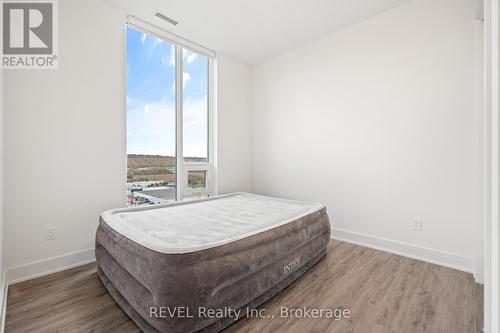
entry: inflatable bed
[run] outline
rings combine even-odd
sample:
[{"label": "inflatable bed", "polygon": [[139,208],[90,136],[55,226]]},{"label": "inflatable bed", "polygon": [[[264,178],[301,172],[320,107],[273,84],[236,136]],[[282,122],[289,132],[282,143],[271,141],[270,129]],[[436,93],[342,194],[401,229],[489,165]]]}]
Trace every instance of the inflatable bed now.
[{"label": "inflatable bed", "polygon": [[245,193],[235,193],[207,198],[159,205],[109,210],[101,215],[96,235],[96,254],[98,275],[111,296],[130,318],[145,332],[216,332],[220,331],[285,288],[325,255],[330,236],[330,222],[323,204],[280,199]]}]

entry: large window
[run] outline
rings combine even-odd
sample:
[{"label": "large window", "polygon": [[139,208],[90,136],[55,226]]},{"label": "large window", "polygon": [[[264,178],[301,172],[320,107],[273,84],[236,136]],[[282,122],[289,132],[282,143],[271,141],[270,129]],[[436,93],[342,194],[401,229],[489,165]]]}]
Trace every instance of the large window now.
[{"label": "large window", "polygon": [[205,196],[213,194],[213,146],[211,123],[211,76],[212,58],[207,55],[163,37],[161,32],[157,32],[128,23],[127,29],[127,205],[162,203],[192,197]]}]

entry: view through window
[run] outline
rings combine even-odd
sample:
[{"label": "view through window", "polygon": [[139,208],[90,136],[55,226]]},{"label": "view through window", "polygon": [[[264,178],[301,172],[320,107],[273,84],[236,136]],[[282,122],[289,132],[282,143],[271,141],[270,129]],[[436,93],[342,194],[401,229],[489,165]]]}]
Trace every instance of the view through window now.
[{"label": "view through window", "polygon": [[[175,44],[127,26],[127,205],[151,204],[172,201],[179,197],[176,193],[185,187],[185,196],[190,196],[188,190],[207,188],[210,167],[209,160],[209,61],[208,57],[180,47]],[[179,137],[176,130],[176,120],[180,111],[176,103],[176,89],[181,90],[183,134]],[[183,156],[177,156],[178,146],[177,140],[181,141]],[[177,66],[177,53],[182,54],[182,66]],[[177,158],[182,159],[182,167],[183,171],[177,170]],[[176,77],[182,77],[182,88],[176,82]],[[194,172],[188,168],[195,163],[198,171]],[[182,76],[177,74],[182,67]],[[201,168],[206,163],[206,169]]]},{"label": "view through window", "polygon": [[183,51],[183,92],[183,124],[183,145],[184,161],[189,162],[204,162],[208,161],[208,59],[185,49]]}]

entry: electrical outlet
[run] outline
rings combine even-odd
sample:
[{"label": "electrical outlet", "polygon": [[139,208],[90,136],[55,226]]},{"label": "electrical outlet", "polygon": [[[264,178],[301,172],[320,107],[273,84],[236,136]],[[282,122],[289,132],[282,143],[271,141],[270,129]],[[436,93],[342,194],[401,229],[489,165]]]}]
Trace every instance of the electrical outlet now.
[{"label": "electrical outlet", "polygon": [[52,241],[56,239],[56,232],[55,227],[47,227],[45,231],[45,240],[48,241]]},{"label": "electrical outlet", "polygon": [[413,219],[414,227],[414,231],[423,231],[423,226],[424,228],[423,221],[422,219],[421,219]]}]

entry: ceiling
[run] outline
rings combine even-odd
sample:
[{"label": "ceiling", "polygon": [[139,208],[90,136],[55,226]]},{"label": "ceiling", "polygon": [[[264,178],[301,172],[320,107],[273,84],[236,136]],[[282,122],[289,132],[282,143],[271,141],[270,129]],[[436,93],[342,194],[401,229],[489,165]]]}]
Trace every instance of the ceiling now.
[{"label": "ceiling", "polygon": [[[372,16],[409,1],[410,0],[106,0],[129,14],[218,52],[229,55],[249,64],[255,64],[288,51]],[[153,16],[157,10],[180,23],[175,26]]]}]

